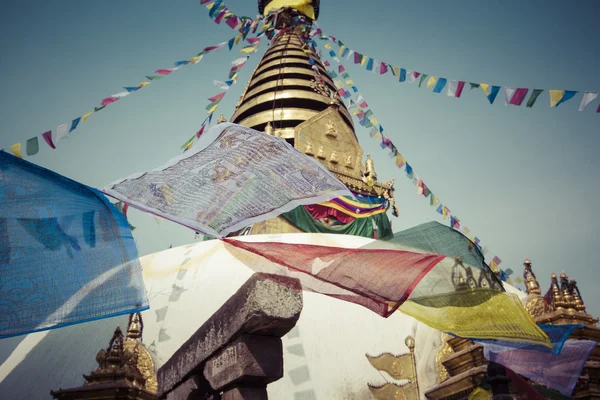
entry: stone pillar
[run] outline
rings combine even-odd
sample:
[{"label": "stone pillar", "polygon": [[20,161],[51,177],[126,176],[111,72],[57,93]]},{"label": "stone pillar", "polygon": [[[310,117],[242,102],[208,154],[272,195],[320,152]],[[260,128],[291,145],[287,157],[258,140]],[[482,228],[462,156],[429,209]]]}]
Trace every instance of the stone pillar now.
[{"label": "stone pillar", "polygon": [[212,317],[201,326],[158,372],[159,395],[161,399],[174,400],[267,400],[267,385],[283,377],[283,354],[281,338],[295,326],[302,309],[302,294],[300,282],[296,279],[266,274],[254,274]]}]

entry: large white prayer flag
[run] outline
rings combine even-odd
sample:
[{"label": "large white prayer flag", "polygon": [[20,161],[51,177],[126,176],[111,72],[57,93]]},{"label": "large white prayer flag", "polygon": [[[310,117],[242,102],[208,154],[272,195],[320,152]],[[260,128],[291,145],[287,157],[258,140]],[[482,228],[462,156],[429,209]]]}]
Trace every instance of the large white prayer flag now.
[{"label": "large white prayer flag", "polygon": [[107,186],[103,192],[142,211],[149,212],[213,237],[222,237],[258,222],[272,218],[302,205],[321,203],[340,196],[353,196],[343,183],[315,159],[299,152],[284,140],[246,127],[229,123],[223,123],[215,126],[202,135],[192,149],[155,170],[138,173]]}]

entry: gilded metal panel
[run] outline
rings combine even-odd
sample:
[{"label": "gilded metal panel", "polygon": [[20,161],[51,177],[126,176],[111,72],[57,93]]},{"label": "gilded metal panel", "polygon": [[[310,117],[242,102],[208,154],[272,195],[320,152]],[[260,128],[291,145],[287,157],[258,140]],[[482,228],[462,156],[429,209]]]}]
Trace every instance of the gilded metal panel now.
[{"label": "gilded metal panel", "polygon": [[244,119],[235,123],[250,127],[268,123],[268,122],[290,120],[303,120],[305,121],[318,114],[317,111],[295,108],[288,108],[286,109],[275,109],[275,111],[269,110],[257,113]]},{"label": "gilded metal panel", "polygon": [[[282,57],[261,65],[256,72],[256,77],[262,73],[269,68],[279,67],[282,69],[286,68],[286,64],[292,63],[297,64],[301,64],[306,65],[307,69],[312,71],[312,65],[306,60],[302,60],[295,58],[290,58]],[[318,63],[315,63],[322,74],[326,74],[326,70]]]},{"label": "gilded metal panel", "polygon": [[[317,101],[325,105],[329,104],[330,98],[321,95],[316,93],[302,90],[281,90],[266,93],[253,98],[244,102],[242,106],[236,111],[234,119],[235,118],[255,106],[265,103],[270,103],[270,109],[274,101],[284,99],[301,99]],[[277,110],[280,107],[276,107]]]}]

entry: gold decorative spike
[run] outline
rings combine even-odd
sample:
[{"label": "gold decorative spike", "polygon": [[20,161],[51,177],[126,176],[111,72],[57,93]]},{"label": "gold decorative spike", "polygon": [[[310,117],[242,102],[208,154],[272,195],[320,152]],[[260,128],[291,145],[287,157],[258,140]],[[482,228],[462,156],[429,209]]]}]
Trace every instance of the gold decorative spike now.
[{"label": "gold decorative spike", "polygon": [[373,160],[371,159],[370,155],[367,155],[367,158],[365,164],[365,168],[362,170],[363,182],[370,186],[373,186],[375,181],[377,180],[377,175],[375,171],[374,164]]},{"label": "gold decorative spike", "polygon": [[586,312],[586,308],[584,304],[583,300],[578,288],[577,284],[575,280],[570,280],[569,284],[569,288],[575,307],[576,310],[582,312]]},{"label": "gold decorative spike", "polygon": [[366,356],[372,366],[378,370],[386,372],[393,378],[397,380],[407,379],[411,380],[416,378],[416,373],[413,366],[413,359],[411,353],[404,354],[399,356],[395,356],[389,353],[384,353],[375,357],[367,355]]},{"label": "gold decorative spike", "polygon": [[217,124],[221,124],[222,123],[227,122],[227,121],[223,114],[222,113],[217,121]]},{"label": "gold decorative spike", "polygon": [[321,159],[325,159],[327,157],[324,155],[324,151],[323,146],[320,146],[320,147],[317,154],[317,158]]},{"label": "gold decorative spike", "polygon": [[418,400],[419,398],[417,384],[412,382],[404,385],[400,385],[393,383],[387,383],[381,386],[375,386],[368,383],[368,386],[374,399],[379,400]]},{"label": "gold decorative spike", "polygon": [[127,329],[126,338],[129,339],[141,339],[142,335],[143,325],[141,313],[135,313],[130,315]]},{"label": "gold decorative spike", "polygon": [[331,154],[330,159],[329,161],[334,164],[337,164],[339,162],[336,151],[334,149]]},{"label": "gold decorative spike", "polygon": [[273,129],[272,126],[270,122],[269,121],[265,127],[264,132],[270,135],[274,134],[273,133]]},{"label": "gold decorative spike", "polygon": [[555,273],[552,273],[551,277],[551,281],[552,299],[553,305],[556,309],[560,309],[564,308],[564,305],[557,277]]},{"label": "gold decorative spike", "polygon": [[337,134],[333,121],[328,121],[326,125],[326,130],[325,135],[332,138],[336,138],[337,136]]},{"label": "gold decorative spike", "polygon": [[309,142],[307,142],[304,151],[304,153],[307,155],[313,156],[314,155],[313,150],[312,144]]},{"label": "gold decorative spike", "polygon": [[532,265],[530,260],[526,259],[524,262],[524,268],[523,277],[525,284],[526,289],[526,293],[529,294],[541,295],[541,290],[535,274],[532,270]]},{"label": "gold decorative spike", "polygon": [[569,289],[569,282],[568,278],[566,274],[563,269],[560,278],[560,287],[564,305],[563,307],[569,309],[575,309],[575,305]]}]

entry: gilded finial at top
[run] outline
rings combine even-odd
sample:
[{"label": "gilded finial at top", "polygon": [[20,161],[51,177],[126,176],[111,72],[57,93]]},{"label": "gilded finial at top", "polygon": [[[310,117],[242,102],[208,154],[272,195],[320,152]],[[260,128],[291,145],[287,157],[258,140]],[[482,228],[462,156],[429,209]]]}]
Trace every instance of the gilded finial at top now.
[{"label": "gilded finial at top", "polygon": [[223,114],[222,113],[217,121],[217,124],[221,124],[222,123],[227,122],[227,121]]},{"label": "gilded finial at top", "polygon": [[524,280],[527,295],[528,294],[541,295],[541,291],[539,283],[535,274],[532,269],[532,264],[529,259],[525,259],[524,264],[523,280]]}]

